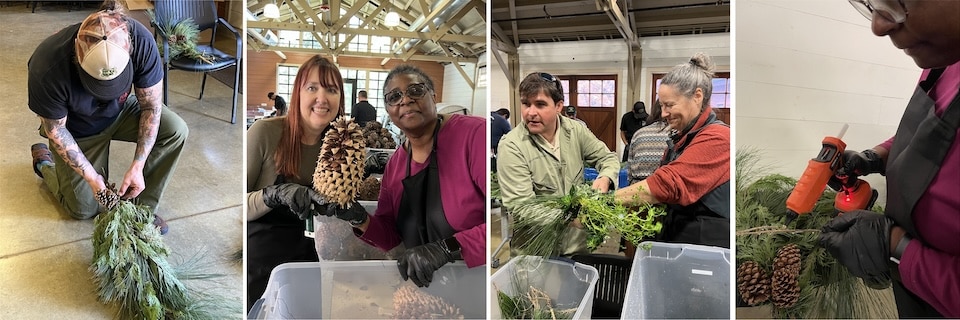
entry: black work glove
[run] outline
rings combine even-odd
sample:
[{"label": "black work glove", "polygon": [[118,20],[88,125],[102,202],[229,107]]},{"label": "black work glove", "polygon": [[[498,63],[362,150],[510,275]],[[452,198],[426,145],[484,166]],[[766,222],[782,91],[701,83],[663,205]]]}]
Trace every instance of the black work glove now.
[{"label": "black work glove", "polygon": [[864,280],[865,284],[876,289],[882,289],[888,287],[890,283],[890,268],[888,263],[890,256],[889,240],[891,228],[895,225],[892,220],[881,214],[863,210],[856,210],[844,214],[835,218],[822,227],[819,242],[837,261],[846,267],[851,274]]},{"label": "black work glove", "polygon": [[266,186],[262,191],[263,201],[269,208],[287,207],[302,220],[310,219],[317,213],[311,205],[318,206],[323,205],[327,203],[326,199],[319,195],[316,191],[309,187],[293,183],[284,183],[282,184]]},{"label": "black work glove", "polygon": [[456,244],[456,239],[452,237],[448,239],[430,243],[407,249],[398,259],[398,268],[401,276],[405,281],[409,279],[413,281],[417,286],[422,287],[429,286],[433,278],[433,273],[444,265],[455,260],[459,255],[460,248],[448,248],[447,242],[452,241]]},{"label": "black work glove", "polygon": [[843,155],[843,163],[841,168],[837,172],[838,175],[849,175],[862,176],[874,173],[884,173],[884,162],[878,154],[871,149],[868,149],[858,153],[850,150],[846,150]]},{"label": "black work glove", "polygon": [[329,204],[326,209],[322,214],[329,216],[334,216],[340,219],[348,222],[353,226],[358,226],[364,223],[368,219],[369,215],[359,202],[354,201],[353,203],[349,204],[349,207],[343,207],[338,204],[334,203]]}]

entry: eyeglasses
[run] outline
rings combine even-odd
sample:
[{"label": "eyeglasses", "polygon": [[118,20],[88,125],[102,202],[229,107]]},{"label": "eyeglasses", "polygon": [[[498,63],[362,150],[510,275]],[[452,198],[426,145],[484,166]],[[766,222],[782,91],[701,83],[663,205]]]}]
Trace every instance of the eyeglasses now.
[{"label": "eyeglasses", "polygon": [[902,0],[848,0],[849,3],[854,6],[856,10],[869,20],[872,20],[875,12],[888,21],[899,24],[904,22],[908,14],[907,10]]},{"label": "eyeglasses", "polygon": [[555,77],[548,73],[539,72],[539,76],[543,79],[554,83],[557,88],[559,92],[560,96],[563,96],[563,90],[561,82]]},{"label": "eyeglasses", "polygon": [[389,92],[384,95],[384,100],[388,106],[395,106],[401,102],[404,96],[408,97],[412,99],[419,99],[424,97],[429,90],[425,84],[419,83],[415,83],[408,86],[405,91],[401,91],[399,88]]}]

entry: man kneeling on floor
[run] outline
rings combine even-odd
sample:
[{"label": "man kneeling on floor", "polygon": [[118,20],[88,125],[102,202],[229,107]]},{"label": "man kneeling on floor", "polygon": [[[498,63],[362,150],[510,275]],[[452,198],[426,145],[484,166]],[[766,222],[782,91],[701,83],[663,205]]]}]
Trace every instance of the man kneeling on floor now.
[{"label": "man kneeling on floor", "polygon": [[[55,153],[51,153],[46,144],[40,143],[31,146],[34,169],[69,215],[77,219],[88,219],[105,210],[93,195],[105,190],[115,192],[123,199],[137,198],[137,203],[148,206],[155,212],[161,195],[179,159],[188,130],[185,122],[172,111],[164,107],[161,100],[163,72],[160,56],[152,34],[142,24],[125,16],[122,7],[114,1],[106,1],[97,12],[90,15],[81,23],[64,28],[41,42],[28,62],[28,105],[41,119],[39,134],[48,139]],[[109,150],[112,139],[137,143],[133,161],[116,190],[107,189]],[[154,222],[164,235],[167,231],[166,223],[158,217]]]}]

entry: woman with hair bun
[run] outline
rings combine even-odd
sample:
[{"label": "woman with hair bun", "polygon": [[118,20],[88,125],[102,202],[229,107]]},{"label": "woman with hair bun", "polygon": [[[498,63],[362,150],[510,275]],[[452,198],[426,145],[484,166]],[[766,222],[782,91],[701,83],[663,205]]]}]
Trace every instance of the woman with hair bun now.
[{"label": "woman with hair bun", "polygon": [[713,65],[709,56],[698,52],[688,61],[674,67],[662,80],[658,90],[662,116],[671,130],[668,146],[661,161],[661,165],[646,179],[616,191],[616,197],[626,205],[653,204],[662,203],[667,205],[667,215],[664,219],[664,228],[656,240],[660,241],[697,244],[729,248],[730,166],[730,128],[718,119],[709,104],[712,91]]}]

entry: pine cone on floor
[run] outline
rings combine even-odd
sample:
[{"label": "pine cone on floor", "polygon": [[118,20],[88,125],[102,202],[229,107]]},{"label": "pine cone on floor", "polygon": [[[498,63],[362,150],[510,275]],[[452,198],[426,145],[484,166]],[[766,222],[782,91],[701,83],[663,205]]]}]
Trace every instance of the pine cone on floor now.
[{"label": "pine cone on floor", "polygon": [[800,249],[794,244],[788,244],[780,249],[774,261],[773,270],[788,269],[793,275],[798,275],[801,268],[801,256]]},{"label": "pine cone on floor", "polygon": [[449,304],[441,298],[431,295],[409,284],[400,286],[394,294],[394,319],[465,319],[458,307]]},{"label": "pine cone on floor", "polygon": [[798,280],[799,276],[796,274],[792,273],[787,269],[780,269],[774,271],[771,288],[772,295],[771,298],[772,303],[777,307],[782,308],[788,308],[793,306],[799,301],[800,289]]},{"label": "pine cone on floor", "polygon": [[740,265],[737,272],[738,291],[739,291],[743,300],[750,306],[754,306],[767,301],[770,297],[770,278],[762,268],[755,261],[748,261]]},{"label": "pine cone on floor", "polygon": [[365,179],[361,184],[358,196],[359,200],[374,201],[378,200],[381,184],[380,180],[372,176]]},{"label": "pine cone on floor", "polygon": [[323,138],[323,142],[313,178],[313,186],[315,190],[327,199],[342,206],[347,206],[355,200],[357,194],[364,175],[364,165],[366,150],[366,145],[359,127],[350,117],[340,117],[331,123],[332,127]]}]

